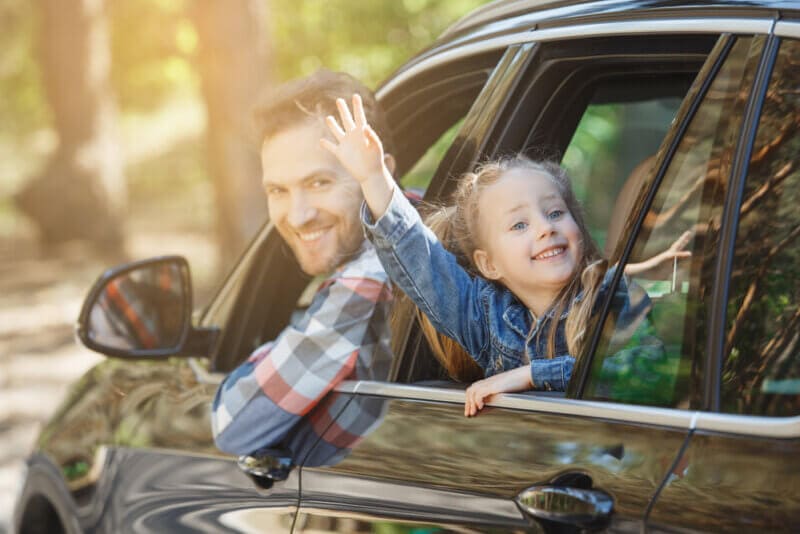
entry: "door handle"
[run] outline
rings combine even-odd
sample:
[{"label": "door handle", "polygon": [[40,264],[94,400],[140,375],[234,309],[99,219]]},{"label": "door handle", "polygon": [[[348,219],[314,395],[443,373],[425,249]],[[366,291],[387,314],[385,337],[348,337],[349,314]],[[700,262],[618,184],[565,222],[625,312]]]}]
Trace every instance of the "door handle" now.
[{"label": "door handle", "polygon": [[527,514],[536,518],[562,523],[567,523],[583,528],[595,528],[602,527],[608,520],[613,510],[613,498],[605,492],[595,489],[588,489],[551,485],[536,485],[522,491],[515,499],[521,510]]},{"label": "door handle", "polygon": [[293,460],[289,451],[281,449],[262,449],[249,455],[239,456],[237,463],[238,467],[254,480],[257,485],[264,489],[270,489],[275,482],[283,481],[287,479],[294,466]]}]

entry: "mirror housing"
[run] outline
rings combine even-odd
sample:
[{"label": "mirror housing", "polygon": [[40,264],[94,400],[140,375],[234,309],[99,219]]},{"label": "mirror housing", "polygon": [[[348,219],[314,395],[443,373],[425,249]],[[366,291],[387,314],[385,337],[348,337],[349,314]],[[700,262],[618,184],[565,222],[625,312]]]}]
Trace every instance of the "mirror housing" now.
[{"label": "mirror housing", "polygon": [[192,327],[192,292],[188,262],[181,256],[165,256],[124,264],[104,272],[93,285],[85,300],[79,316],[76,332],[78,338],[87,348],[109,356],[128,358],[162,358],[170,356],[208,354],[217,330],[197,330]]}]

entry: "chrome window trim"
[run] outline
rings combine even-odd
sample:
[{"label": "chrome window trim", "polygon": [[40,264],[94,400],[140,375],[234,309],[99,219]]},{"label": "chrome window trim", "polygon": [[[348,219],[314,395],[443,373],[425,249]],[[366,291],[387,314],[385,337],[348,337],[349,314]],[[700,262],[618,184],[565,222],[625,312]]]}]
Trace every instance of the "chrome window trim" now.
[{"label": "chrome window trim", "polygon": [[[588,417],[635,423],[643,423],[687,430],[691,428],[693,412],[659,408],[550,397],[538,398],[516,394],[504,394],[487,404],[493,407]],[[337,392],[398,398],[405,400],[418,400],[464,404],[465,400],[465,392],[461,390],[367,381],[345,381],[336,388]]]},{"label": "chrome window trim", "polygon": [[796,438],[800,437],[800,416],[786,417],[776,417],[741,415],[704,412],[698,412],[696,430],[701,431],[749,436],[781,439]]},{"label": "chrome window trim", "polygon": [[[538,398],[516,394],[504,394],[487,405],[500,408],[551,413],[558,415],[570,415],[638,424],[647,424],[664,427],[768,438],[784,439],[800,437],[800,416],[782,418],[723,414],[624,404],[549,397]],[[400,400],[417,400],[463,404],[465,400],[465,391],[459,390],[369,381],[344,381],[335,388],[336,392],[396,398]]]},{"label": "chrome window trim", "polygon": [[574,38],[595,37],[609,35],[630,35],[660,33],[749,33],[769,33],[773,23],[772,19],[705,18],[688,20],[671,18],[671,19],[586,24],[539,30],[529,30],[501,36],[462,46],[436,54],[424,59],[385,83],[376,93],[379,100],[398,86],[425,71],[468,56],[516,44],[534,41],[543,42]]},{"label": "chrome window trim", "polygon": [[800,23],[782,21],[778,21],[775,25],[774,33],[778,36],[783,37],[797,38],[800,39]]}]

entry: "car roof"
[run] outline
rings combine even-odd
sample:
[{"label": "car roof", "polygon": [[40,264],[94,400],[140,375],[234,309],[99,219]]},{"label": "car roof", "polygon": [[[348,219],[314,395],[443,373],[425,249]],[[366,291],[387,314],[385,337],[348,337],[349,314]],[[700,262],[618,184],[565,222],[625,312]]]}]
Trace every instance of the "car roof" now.
[{"label": "car roof", "polygon": [[388,78],[384,86],[400,74],[431,57],[453,49],[521,32],[585,23],[604,22],[646,21],[658,18],[720,18],[735,19],[739,18],[792,19],[800,21],[800,0],[734,0],[712,1],[626,0],[597,0],[587,1],[565,0],[498,0],[476,9],[452,25],[430,46],[413,57]]},{"label": "car roof", "polygon": [[592,1],[564,0],[496,0],[474,10],[452,25],[441,36],[445,38],[498,20],[538,22],[558,21],[569,24],[574,19],[590,16],[615,15],[620,18],[625,18],[626,14],[639,16],[667,10],[686,10],[687,14],[697,15],[714,11],[720,14],[730,13],[736,10],[800,10],[800,0],[725,0],[721,1],[619,0],[596,0]]}]

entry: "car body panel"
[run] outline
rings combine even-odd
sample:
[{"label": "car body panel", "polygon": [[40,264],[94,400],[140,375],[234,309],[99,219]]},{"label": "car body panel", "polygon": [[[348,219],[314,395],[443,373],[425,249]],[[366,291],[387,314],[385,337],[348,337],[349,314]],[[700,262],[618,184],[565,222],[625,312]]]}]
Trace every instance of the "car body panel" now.
[{"label": "car body panel", "polygon": [[[464,391],[399,386],[360,382],[354,386],[355,392],[378,391],[383,395],[356,394],[356,399],[382,399],[386,404],[384,416],[375,429],[336,464],[324,467],[302,467],[303,497],[299,514],[312,516],[308,525],[317,529],[325,517],[354,516],[354,510],[361,522],[412,521],[441,526],[533,530],[541,528],[516,507],[513,499],[526,488],[579,474],[590,478],[593,487],[613,495],[615,510],[610,530],[623,530],[639,526],[652,499],[688,436],[690,419],[688,413],[653,410],[651,421],[660,417],[676,426],[643,423],[645,409],[636,423],[623,420],[629,415],[638,415],[623,406],[595,406],[595,417],[584,403],[558,398],[514,395],[484,409],[477,418],[463,417]],[[576,416],[570,410],[582,410],[588,415]]]},{"label": "car body panel", "polygon": [[211,433],[209,407],[216,385],[198,382],[190,360],[174,358],[166,361],[137,362],[109,359],[91,369],[74,388],[51,422],[43,429],[37,445],[38,452],[32,463],[36,468],[58,473],[64,477],[63,487],[82,530],[158,532],[169,526],[169,530],[215,530],[224,525],[223,518],[244,517],[242,510],[256,510],[262,519],[269,511],[277,528],[282,525],[289,531],[299,497],[297,474],[272,489],[268,500],[249,477],[237,468],[235,459],[217,450]]},{"label": "car body panel", "polygon": [[800,493],[797,488],[800,477],[800,440],[796,437],[792,439],[777,439],[698,430],[693,433],[688,447],[677,464],[661,493],[650,515],[648,525],[655,530],[676,530],[703,532],[774,532],[795,530],[800,524]]}]

